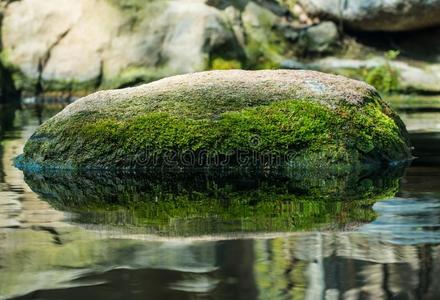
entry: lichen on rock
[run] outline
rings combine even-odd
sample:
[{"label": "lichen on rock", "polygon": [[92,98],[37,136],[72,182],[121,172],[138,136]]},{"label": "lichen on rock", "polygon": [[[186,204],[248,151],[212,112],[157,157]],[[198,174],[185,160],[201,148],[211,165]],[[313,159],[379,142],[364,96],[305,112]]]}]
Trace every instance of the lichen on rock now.
[{"label": "lichen on rock", "polygon": [[410,149],[406,129],[399,118],[370,85],[342,77],[309,71],[234,71],[214,71],[175,76],[134,88],[98,92],[75,102],[40,127],[27,142],[23,154],[16,162],[22,168],[118,169],[127,169],[165,167],[254,167],[261,168],[284,167],[348,169],[410,159]]}]

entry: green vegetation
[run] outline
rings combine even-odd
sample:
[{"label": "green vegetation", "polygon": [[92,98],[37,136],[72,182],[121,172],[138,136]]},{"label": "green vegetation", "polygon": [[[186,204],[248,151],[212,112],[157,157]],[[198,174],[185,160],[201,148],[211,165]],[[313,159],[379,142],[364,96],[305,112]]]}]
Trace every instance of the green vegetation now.
[{"label": "green vegetation", "polygon": [[213,59],[211,63],[211,69],[214,70],[225,70],[236,69],[240,69],[243,67],[242,66],[241,62],[235,59],[225,59],[220,57],[216,57],[218,58]]},{"label": "green vegetation", "polygon": [[400,53],[397,51],[390,50],[384,54],[385,60],[384,64],[371,69],[365,70],[364,71],[363,75],[366,82],[372,85],[379,91],[383,93],[389,94],[398,91],[399,87],[399,73],[391,66],[390,61],[396,59]]}]

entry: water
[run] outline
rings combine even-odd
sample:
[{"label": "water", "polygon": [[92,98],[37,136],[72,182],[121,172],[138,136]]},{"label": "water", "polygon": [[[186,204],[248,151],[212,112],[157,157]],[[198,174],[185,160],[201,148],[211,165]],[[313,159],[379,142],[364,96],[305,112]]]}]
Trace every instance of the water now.
[{"label": "water", "polygon": [[74,173],[24,174],[12,166],[10,160],[22,151],[23,144],[39,123],[60,109],[52,106],[44,109],[3,110],[1,131],[3,135],[0,168],[0,298],[37,299],[204,299],[440,299],[440,112],[435,109],[405,110],[402,116],[410,129],[417,159],[408,169],[388,170],[371,174],[352,174],[342,177],[319,174],[215,174],[190,173],[172,174],[161,172],[150,174]]}]

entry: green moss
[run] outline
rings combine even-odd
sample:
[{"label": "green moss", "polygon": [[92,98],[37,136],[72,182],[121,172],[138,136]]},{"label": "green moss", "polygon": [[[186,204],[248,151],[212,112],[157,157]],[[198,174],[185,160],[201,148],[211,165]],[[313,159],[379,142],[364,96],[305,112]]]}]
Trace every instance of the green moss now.
[{"label": "green moss", "polygon": [[387,95],[401,91],[400,85],[399,72],[393,68],[387,63],[384,64],[370,69],[365,68],[355,69],[336,69],[330,70],[334,73],[342,75],[351,78],[364,81],[373,86],[381,93]]},{"label": "green moss", "polygon": [[285,7],[292,12],[294,8],[295,5],[297,4],[298,0],[276,0],[279,4]]},{"label": "green moss", "polygon": [[240,69],[243,67],[242,66],[241,62],[235,59],[225,59],[220,57],[216,57],[218,58],[213,59],[211,63],[211,69],[214,70],[225,70],[236,69]]},{"label": "green moss", "polygon": [[372,68],[354,69],[345,69],[335,70],[336,73],[352,78],[365,81],[376,88],[380,92],[385,94],[389,94],[397,92],[400,90],[400,85],[399,72],[391,66],[390,62],[396,59],[399,54],[398,51],[391,50],[383,53],[384,63],[378,66]]}]

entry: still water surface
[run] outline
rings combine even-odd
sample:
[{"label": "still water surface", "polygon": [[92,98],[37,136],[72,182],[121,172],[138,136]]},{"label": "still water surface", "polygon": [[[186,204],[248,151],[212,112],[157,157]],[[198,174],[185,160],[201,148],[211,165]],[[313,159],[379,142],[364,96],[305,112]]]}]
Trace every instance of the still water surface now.
[{"label": "still water surface", "polygon": [[289,176],[191,173],[179,174],[113,174],[97,173],[75,174],[24,174],[12,166],[11,159],[21,152],[25,140],[39,124],[57,110],[27,108],[3,110],[0,170],[0,298],[37,299],[440,299],[440,113],[434,109],[405,111],[402,115],[410,130],[418,159],[407,169],[387,170],[374,174],[352,174],[340,177],[317,174],[293,174]]}]

